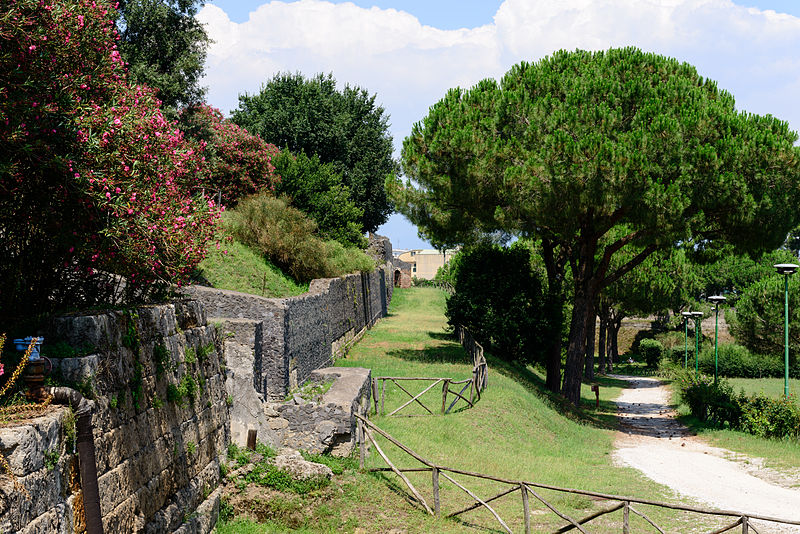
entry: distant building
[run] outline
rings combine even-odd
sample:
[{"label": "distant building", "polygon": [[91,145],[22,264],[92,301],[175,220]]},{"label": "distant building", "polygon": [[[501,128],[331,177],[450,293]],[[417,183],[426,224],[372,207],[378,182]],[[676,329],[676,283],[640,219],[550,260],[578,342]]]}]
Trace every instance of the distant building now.
[{"label": "distant building", "polygon": [[430,280],[434,278],[439,268],[443,266],[456,254],[457,250],[448,250],[443,252],[431,249],[414,249],[402,253],[396,258],[411,265],[411,276],[414,277]]}]

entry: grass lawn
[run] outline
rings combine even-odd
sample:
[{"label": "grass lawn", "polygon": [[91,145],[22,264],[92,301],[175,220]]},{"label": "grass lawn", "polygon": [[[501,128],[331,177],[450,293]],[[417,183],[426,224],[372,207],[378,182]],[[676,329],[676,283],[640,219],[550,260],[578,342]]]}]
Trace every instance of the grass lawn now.
[{"label": "grass lawn", "polygon": [[214,244],[209,246],[208,256],[199,264],[197,276],[207,283],[216,288],[243,292],[268,297],[284,297],[297,295],[307,292],[309,284],[300,284],[285,274],[265,258],[238,241],[224,241],[218,250]]},{"label": "grass lawn", "polygon": [[[626,383],[609,377],[599,377],[601,407],[595,410],[595,397],[588,384],[583,386],[581,411],[544,392],[544,378],[538,371],[506,363],[487,355],[490,384],[475,407],[466,410],[461,402],[446,416],[404,417],[371,415],[371,420],[420,455],[440,465],[507,478],[671,502],[682,502],[672,491],[651,481],[633,469],[614,466],[612,458],[616,424],[614,400]],[[218,534],[290,532],[416,532],[503,532],[498,522],[482,507],[453,519],[430,517],[409,495],[407,488],[394,473],[359,473],[355,459],[352,468],[335,477],[330,487],[310,495],[280,495],[268,503],[254,501],[250,520],[240,518],[219,524]],[[337,365],[371,368],[373,376],[440,377],[459,379],[471,377],[472,365],[462,347],[446,332],[443,292],[429,287],[395,291],[389,316],[381,320]],[[641,510],[668,532],[710,531],[726,521],[640,505]],[[612,505],[592,498],[541,490],[540,495],[562,512],[578,519]],[[522,503],[518,491],[490,503],[515,533],[523,531]],[[551,532],[565,523],[531,496],[532,531]],[[453,484],[440,477],[443,516],[473,502]],[[482,498],[489,498],[508,486],[457,475],[453,478]],[[621,532],[622,511],[618,511],[589,523],[590,532]],[[419,467],[417,462],[381,437],[377,441],[392,461],[400,467]],[[387,414],[411,398],[387,381],[384,410]],[[406,473],[431,506],[433,502],[430,473]],[[441,386],[436,386],[420,400],[436,414],[441,408]],[[368,452],[367,467],[386,467],[375,450]],[[641,519],[631,514],[631,532],[650,531]],[[414,403],[400,413],[412,416],[427,412]],[[401,382],[414,395],[426,386],[421,383]]]},{"label": "grass lawn", "polygon": [[[778,378],[744,379],[740,378],[728,378],[727,380],[737,393],[742,389],[748,394],[762,394],[771,397],[782,397],[784,394],[784,378]],[[800,395],[800,379],[793,379],[789,378],[789,391],[790,395],[794,394],[796,398]]]},{"label": "grass lawn", "polygon": [[[538,372],[502,362],[489,356],[489,387],[473,409],[457,409],[445,416],[421,417],[372,416],[373,422],[422,456],[438,464],[513,479],[661,500],[676,500],[669,490],[650,481],[632,469],[613,466],[611,458],[614,438],[615,410],[611,400],[618,395],[625,382],[600,376],[601,407],[594,411],[595,398],[588,384],[582,388],[583,406],[592,410],[580,412],[543,392],[543,377]],[[402,376],[464,378],[471,376],[471,364],[461,346],[447,334],[443,293],[430,287],[395,291],[389,317],[381,321],[338,365],[370,367],[374,376]],[[542,496],[559,509],[574,517],[582,517],[609,505],[586,497],[545,491]],[[487,510],[480,509],[465,514],[458,520],[436,520],[430,531],[459,532],[468,527],[496,529],[499,525]],[[518,492],[494,502],[497,511],[515,532],[522,529],[521,501]],[[698,519],[647,508],[646,513],[673,531],[690,530]],[[468,496],[452,484],[442,480],[441,498],[444,511],[449,512],[471,503]],[[534,531],[543,531],[561,525],[562,521],[539,504],[532,503]],[[503,489],[503,485],[462,477],[455,478],[480,496],[491,496]],[[384,412],[388,413],[411,398],[387,381]],[[384,440],[379,444],[397,466],[417,468],[418,463]],[[408,473],[409,478],[430,502],[430,474]],[[441,408],[441,387],[437,386],[421,399],[436,414]],[[617,513],[591,523],[597,531],[619,525],[621,514]],[[408,406],[401,414],[418,415],[426,412],[421,406]],[[384,467],[377,453],[371,452],[367,466]],[[421,391],[424,385],[404,382],[403,386],[414,394]],[[404,496],[394,506],[413,507]],[[401,484],[394,475],[385,475],[385,480]]]}]

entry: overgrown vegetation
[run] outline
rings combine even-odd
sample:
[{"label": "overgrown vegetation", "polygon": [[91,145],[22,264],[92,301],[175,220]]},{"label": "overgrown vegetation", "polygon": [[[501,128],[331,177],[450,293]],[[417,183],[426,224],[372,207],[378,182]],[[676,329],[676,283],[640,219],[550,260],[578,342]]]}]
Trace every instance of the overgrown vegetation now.
[{"label": "overgrown vegetation", "polygon": [[737,394],[726,380],[721,379],[714,383],[713,378],[703,375],[696,378],[690,373],[683,373],[680,377],[678,383],[680,390],[681,399],[689,408],[691,415],[701,420],[709,422],[719,427],[743,431],[763,438],[800,438],[800,407],[792,394],[789,398],[779,397],[771,397],[761,394],[747,394],[743,391]]},{"label": "overgrown vegetation", "polygon": [[461,251],[449,262],[446,276],[454,286],[455,293],[448,298],[445,312],[451,326],[460,325],[465,327],[487,348],[502,358],[525,363],[544,362],[546,351],[550,346],[550,339],[557,334],[560,325],[559,302],[551,302],[542,287],[542,280],[531,267],[530,251],[526,247],[515,245],[507,248],[485,243]]},{"label": "overgrown vegetation", "polygon": [[315,278],[333,277],[352,272],[373,270],[375,262],[360,250],[353,248],[347,248],[335,241],[325,241],[316,235],[317,225],[302,212],[290,206],[285,200],[265,195],[258,195],[242,200],[230,217],[230,231],[235,238],[261,254],[290,274],[296,281],[307,282]]}]

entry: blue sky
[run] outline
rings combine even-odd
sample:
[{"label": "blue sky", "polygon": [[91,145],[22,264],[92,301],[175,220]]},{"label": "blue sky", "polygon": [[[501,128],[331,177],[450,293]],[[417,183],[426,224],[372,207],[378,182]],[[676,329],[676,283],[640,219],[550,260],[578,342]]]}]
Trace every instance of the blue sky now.
[{"label": "blue sky", "polygon": [[[332,72],[340,84],[360,85],[375,94],[388,113],[397,154],[412,125],[453,86],[469,87],[485,77],[499,77],[519,60],[535,61],[561,48],[601,50],[614,46],[634,46],[695,64],[699,72],[733,94],[740,109],[760,114],[772,114],[788,122],[794,131],[800,130],[800,106],[795,105],[800,91],[800,0],[410,0],[402,1],[380,0],[268,2],[253,0],[212,0],[198,13],[215,42],[210,48],[204,83],[209,89],[207,101],[227,114],[238,105],[238,93],[255,91],[277,72]],[[378,232],[391,238],[394,248],[422,248],[428,245],[418,238],[414,226],[397,214]]]}]

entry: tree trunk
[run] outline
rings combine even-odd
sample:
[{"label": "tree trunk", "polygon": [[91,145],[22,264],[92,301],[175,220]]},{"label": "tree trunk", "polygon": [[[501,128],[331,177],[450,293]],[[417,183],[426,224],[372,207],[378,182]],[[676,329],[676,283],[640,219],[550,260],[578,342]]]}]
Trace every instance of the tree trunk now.
[{"label": "tree trunk", "polygon": [[613,370],[612,366],[613,362],[619,362],[618,341],[618,335],[621,325],[622,318],[618,317],[611,320],[608,333],[609,339],[608,369],[609,373]]},{"label": "tree trunk", "polygon": [[559,393],[561,384],[561,344],[560,333],[554,336],[548,352],[546,367],[546,386],[548,390],[554,393]]},{"label": "tree trunk", "polygon": [[598,336],[598,367],[599,373],[604,374],[606,371],[606,346],[607,342],[606,338],[607,326],[607,313],[601,308],[599,312],[600,324]]},{"label": "tree trunk", "polygon": [[567,358],[564,370],[562,393],[565,398],[577,406],[580,401],[580,389],[583,373],[589,316],[593,314],[592,298],[587,296],[585,291],[581,290],[575,297],[570,330],[570,337],[567,352]]},{"label": "tree trunk", "polygon": [[[575,405],[579,405],[580,399],[580,389],[583,375],[589,319],[594,317],[594,304],[597,287],[594,270],[594,260],[597,242],[589,237],[581,240],[580,252],[576,263],[572,264],[574,284],[573,309],[572,314],[562,390],[562,395]],[[590,231],[583,229],[590,237]]]},{"label": "tree trunk", "polygon": [[589,381],[594,380],[595,346],[596,320],[596,312],[593,307],[592,314],[591,312],[587,328],[586,345],[585,360],[584,375],[585,379]]}]

